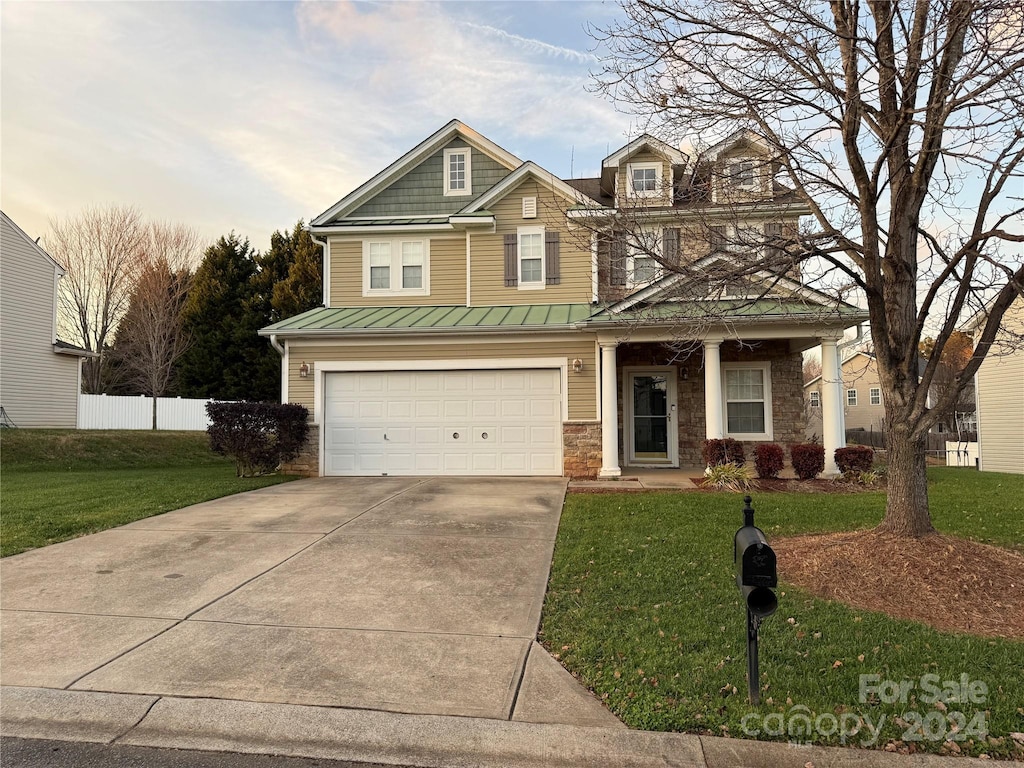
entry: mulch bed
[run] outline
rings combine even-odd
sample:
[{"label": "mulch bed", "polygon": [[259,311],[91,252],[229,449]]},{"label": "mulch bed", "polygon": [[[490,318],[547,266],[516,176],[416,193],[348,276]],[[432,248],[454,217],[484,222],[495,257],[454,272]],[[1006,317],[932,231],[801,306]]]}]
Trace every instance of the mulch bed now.
[{"label": "mulch bed", "polygon": [[[768,492],[852,494],[881,491],[885,489],[884,481],[871,485],[836,480],[818,479],[806,480],[778,478],[774,479],[756,479],[752,481],[751,491]],[[717,492],[721,490],[712,486],[703,486],[704,476],[689,478],[697,486],[697,490]]]},{"label": "mulch bed", "polygon": [[938,533],[919,539],[906,539],[870,530],[864,531],[796,536],[772,541],[781,577],[821,597],[838,600],[854,607],[882,612],[893,617],[921,622],[943,631],[1006,638],[1024,638],[1024,556],[1015,552]]}]

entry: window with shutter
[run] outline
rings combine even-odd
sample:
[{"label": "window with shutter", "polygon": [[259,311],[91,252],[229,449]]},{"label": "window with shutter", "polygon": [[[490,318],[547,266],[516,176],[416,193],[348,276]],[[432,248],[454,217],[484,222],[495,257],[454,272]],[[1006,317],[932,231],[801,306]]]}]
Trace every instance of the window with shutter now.
[{"label": "window with shutter", "polygon": [[518,283],[518,238],[516,234],[511,233],[504,235],[504,257],[505,262],[504,281],[506,287],[516,287]]},{"label": "window with shutter", "polygon": [[543,227],[520,227],[517,232],[518,238],[518,286],[519,290],[528,289],[542,289],[545,285],[545,233]]},{"label": "window with shutter", "polygon": [[560,236],[558,231],[545,231],[545,276],[547,285],[555,285],[560,284]]}]

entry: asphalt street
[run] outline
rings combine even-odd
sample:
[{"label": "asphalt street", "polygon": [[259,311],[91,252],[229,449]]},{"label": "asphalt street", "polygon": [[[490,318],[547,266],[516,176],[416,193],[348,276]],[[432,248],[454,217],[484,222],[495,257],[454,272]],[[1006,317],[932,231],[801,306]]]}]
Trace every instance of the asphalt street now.
[{"label": "asphalt street", "polygon": [[9,738],[4,738],[0,743],[0,763],[5,768],[387,768],[383,765],[331,760],[153,748],[135,746]]}]

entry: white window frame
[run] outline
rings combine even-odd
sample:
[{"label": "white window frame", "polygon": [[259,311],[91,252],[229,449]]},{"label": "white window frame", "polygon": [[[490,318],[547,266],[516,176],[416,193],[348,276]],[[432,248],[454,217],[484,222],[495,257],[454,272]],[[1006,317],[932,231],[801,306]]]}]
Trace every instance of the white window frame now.
[{"label": "white window frame", "polygon": [[847,407],[854,407],[858,406],[858,392],[856,388],[851,388],[846,390],[846,403]]},{"label": "white window frame", "polygon": [[[546,283],[546,255],[545,228],[541,226],[524,226],[517,229],[516,251],[518,282],[518,290],[544,290]],[[524,283],[522,264],[523,260],[522,247],[522,240],[524,235],[539,235],[540,245],[541,276],[538,282]]]},{"label": "white window frame", "polygon": [[[446,148],[443,153],[444,179],[444,196],[466,196],[472,194],[472,151],[470,147],[456,147]],[[465,180],[466,184],[464,189],[451,189],[451,173],[450,160],[451,156],[461,154],[465,156]]]},{"label": "white window frame", "polygon": [[[730,437],[738,440],[755,441],[773,441],[772,385],[770,361],[752,361],[750,362],[739,362],[721,363],[721,373],[720,390],[722,405],[722,432],[725,437]],[[764,395],[763,399],[764,409],[765,431],[761,433],[733,433],[728,430],[728,418],[727,375],[729,371],[739,370],[757,369],[763,371]]]},{"label": "white window frame", "polygon": [[[415,237],[395,238],[380,237],[363,240],[362,247],[362,297],[387,296],[430,296],[429,276],[430,272],[430,238]],[[402,243],[421,243],[423,260],[422,269],[422,285],[418,288],[402,288],[403,269],[402,258]],[[389,288],[370,288],[370,258],[371,244],[388,243],[390,250],[390,259]]]},{"label": "white window frame", "polygon": [[[663,196],[664,178],[663,163],[657,162],[640,162],[638,163],[628,163],[626,167],[627,173],[627,188],[629,197],[638,198],[651,198]],[[634,181],[633,170],[649,170],[655,169],[655,190],[636,190],[634,186]]]},{"label": "white window frame", "polygon": [[870,405],[877,406],[882,405],[881,390],[879,387],[873,387],[869,389],[869,401]]},{"label": "white window frame", "polygon": [[809,406],[813,408],[820,408],[820,392],[816,390],[809,392]]},{"label": "white window frame", "polygon": [[[627,289],[633,289],[643,287],[651,284],[664,277],[664,271],[659,259],[662,255],[663,243],[663,235],[662,230],[641,230],[640,236],[646,239],[652,238],[649,244],[653,244],[652,248],[643,248],[631,237],[627,242],[626,275]],[[637,258],[645,259],[649,258],[654,260],[654,276],[649,280],[635,281],[635,262]]]}]

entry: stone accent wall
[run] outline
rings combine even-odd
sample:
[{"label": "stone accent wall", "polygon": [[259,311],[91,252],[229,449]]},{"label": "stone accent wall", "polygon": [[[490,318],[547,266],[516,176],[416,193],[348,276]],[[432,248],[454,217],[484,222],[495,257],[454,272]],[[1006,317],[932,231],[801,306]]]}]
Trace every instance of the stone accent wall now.
[{"label": "stone accent wall", "polygon": [[575,479],[588,479],[597,477],[602,465],[602,445],[601,424],[597,421],[573,421],[563,423],[563,476]]},{"label": "stone accent wall", "polygon": [[[622,344],[617,351],[620,431],[624,412],[621,368],[627,366],[674,366],[677,370],[677,399],[676,419],[679,443],[679,462],[682,467],[702,467],[702,449],[706,434],[703,349],[699,341],[692,344],[671,345],[656,343]],[[804,441],[805,415],[803,401],[802,354],[790,352],[786,341],[746,341],[742,344],[726,341],[720,348],[721,362],[770,361],[772,374],[773,441],[788,449],[791,444]],[[756,442],[743,441],[748,462],[753,463],[753,453]],[[620,433],[620,449],[624,451],[624,435]]]},{"label": "stone accent wall", "polygon": [[281,465],[281,472],[285,474],[299,475],[307,477],[319,477],[319,425],[310,424],[306,442],[298,457]]}]

